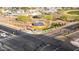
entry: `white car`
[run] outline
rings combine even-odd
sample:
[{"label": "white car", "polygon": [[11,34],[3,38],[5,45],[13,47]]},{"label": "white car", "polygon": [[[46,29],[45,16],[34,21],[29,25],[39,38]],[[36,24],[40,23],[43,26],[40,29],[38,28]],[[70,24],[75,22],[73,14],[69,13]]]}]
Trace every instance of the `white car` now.
[{"label": "white car", "polygon": [[1,33],[0,36],[5,37],[7,36],[6,33]]},{"label": "white car", "polygon": [[73,41],[70,41],[71,44],[77,47],[79,47],[79,39],[77,39]]}]

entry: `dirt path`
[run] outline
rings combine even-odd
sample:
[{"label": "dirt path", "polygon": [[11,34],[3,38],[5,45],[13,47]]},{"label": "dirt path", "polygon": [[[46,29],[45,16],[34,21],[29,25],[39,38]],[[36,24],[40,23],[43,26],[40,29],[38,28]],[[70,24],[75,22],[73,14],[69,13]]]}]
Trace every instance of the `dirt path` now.
[{"label": "dirt path", "polygon": [[18,22],[14,19],[16,18],[11,16],[10,17],[6,16],[8,17],[1,17],[0,19],[0,23],[6,25],[6,24],[11,25],[13,26],[11,27],[18,28],[22,28],[22,22]]}]

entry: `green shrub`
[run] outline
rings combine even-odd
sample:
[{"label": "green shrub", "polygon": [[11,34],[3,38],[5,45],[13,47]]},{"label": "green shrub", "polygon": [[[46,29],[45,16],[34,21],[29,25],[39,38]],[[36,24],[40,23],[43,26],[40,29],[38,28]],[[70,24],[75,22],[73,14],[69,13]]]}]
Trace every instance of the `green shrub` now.
[{"label": "green shrub", "polygon": [[53,28],[60,27],[62,25],[59,23],[52,23],[50,27],[48,28],[43,29],[43,30],[47,30]]},{"label": "green shrub", "polygon": [[64,15],[59,18],[62,20],[67,20],[67,16],[64,16]]}]

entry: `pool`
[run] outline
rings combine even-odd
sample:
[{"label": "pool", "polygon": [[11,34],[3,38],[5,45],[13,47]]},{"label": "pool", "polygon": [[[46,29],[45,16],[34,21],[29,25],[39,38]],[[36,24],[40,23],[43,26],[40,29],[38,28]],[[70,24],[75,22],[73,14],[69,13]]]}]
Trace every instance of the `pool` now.
[{"label": "pool", "polygon": [[32,23],[32,27],[36,29],[43,29],[48,27],[48,24],[46,22],[42,21],[37,21]]},{"label": "pool", "polygon": [[31,24],[34,26],[44,26],[44,22],[40,21],[38,21]]}]

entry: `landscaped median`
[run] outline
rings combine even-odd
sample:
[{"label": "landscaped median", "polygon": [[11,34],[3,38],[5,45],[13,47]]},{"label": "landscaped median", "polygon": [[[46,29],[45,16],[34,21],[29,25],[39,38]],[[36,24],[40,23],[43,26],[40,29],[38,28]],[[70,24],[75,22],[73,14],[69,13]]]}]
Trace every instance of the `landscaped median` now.
[{"label": "landscaped median", "polygon": [[66,10],[68,11],[64,11],[63,13],[66,18],[67,16],[67,22],[68,20],[71,21],[79,21],[79,10]]},{"label": "landscaped median", "polygon": [[66,10],[68,11],[64,11],[65,16],[66,15],[73,16],[79,16],[79,10]]}]

